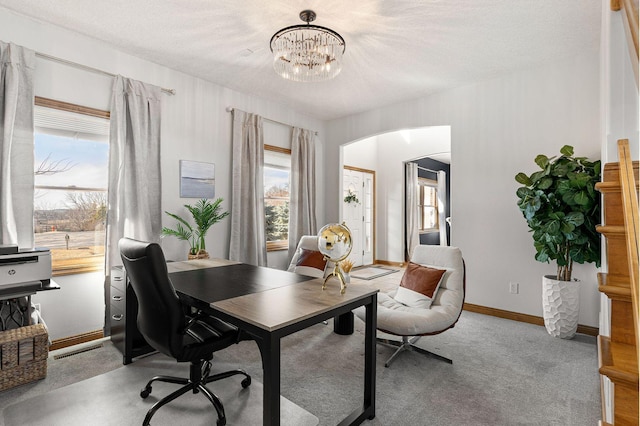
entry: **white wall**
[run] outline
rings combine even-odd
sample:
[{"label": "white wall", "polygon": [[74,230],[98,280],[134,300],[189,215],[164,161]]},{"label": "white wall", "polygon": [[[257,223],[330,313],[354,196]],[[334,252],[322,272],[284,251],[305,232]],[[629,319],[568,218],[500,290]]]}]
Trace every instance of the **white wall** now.
[{"label": "white wall", "polygon": [[377,171],[378,169],[378,136],[372,136],[374,137],[364,139],[347,144],[342,147],[342,162],[343,166],[348,166]]},{"label": "white wall", "polygon": [[[317,184],[318,223],[324,223],[324,173],[323,160],[324,122],[297,112],[289,107],[225,88],[115,50],[101,42],[45,23],[37,22],[0,7],[0,40],[15,43],[40,52],[163,87],[176,89],[176,96],[163,96],[162,113],[162,209],[177,213],[184,212],[182,205],[196,200],[179,198],[179,159],[185,159],[216,163],[216,197],[223,197],[226,210],[230,207],[231,153],[231,115],[224,109],[229,106],[262,115],[273,120],[318,131]],[[98,274],[84,274],[76,276],[59,277],[54,280],[63,288],[41,297],[45,319],[50,325],[51,338],[55,339],[101,328],[104,314],[102,307],[95,307],[94,298],[102,298],[102,276]],[[38,58],[34,81],[36,95],[108,110],[112,79]],[[230,228],[230,221],[226,219],[211,229],[207,237],[207,249],[213,257],[227,257]],[[186,260],[187,244],[167,237],[162,243],[167,259]],[[271,253],[268,260],[276,266],[287,266],[280,253]],[[88,296],[82,285],[95,290]],[[174,225],[165,216],[164,225]],[[86,323],[85,327],[75,321]]]},{"label": "white wall", "polygon": [[71,275],[53,279],[56,283],[60,285],[61,289],[41,292],[32,297],[32,302],[40,304],[43,317],[49,330],[49,336],[52,340],[81,334],[102,329],[104,322],[104,275],[100,272]]},{"label": "white wall", "polygon": [[601,79],[603,97],[602,106],[603,137],[606,142],[602,150],[603,159],[609,162],[618,162],[617,139],[629,139],[632,156],[635,160],[639,158],[640,145],[639,140],[639,116],[638,83],[633,70],[624,28],[622,12],[611,11],[609,5],[605,2],[603,9],[602,53],[601,58],[602,80]]},{"label": "white wall", "polygon": [[[577,155],[600,159],[599,122],[599,51],[589,51],[580,56],[542,67],[527,70],[387,107],[331,121],[327,126],[327,146],[325,152],[327,168],[327,220],[337,220],[339,195],[333,188],[339,188],[338,147],[347,142],[394,130],[427,126],[450,125],[452,150],[451,194],[452,228],[451,244],[462,248],[467,265],[467,302],[541,317],[541,275],[555,273],[555,266],[535,262],[532,240],[525,222],[516,206],[515,192],[518,186],[513,177],[520,171],[533,172],[537,166],[532,162],[537,154],[555,155],[565,143],[575,146]],[[574,275],[582,280],[580,324],[597,326],[599,307],[595,267],[577,265]],[[510,281],[520,282],[520,294],[514,295],[508,291]]]}]

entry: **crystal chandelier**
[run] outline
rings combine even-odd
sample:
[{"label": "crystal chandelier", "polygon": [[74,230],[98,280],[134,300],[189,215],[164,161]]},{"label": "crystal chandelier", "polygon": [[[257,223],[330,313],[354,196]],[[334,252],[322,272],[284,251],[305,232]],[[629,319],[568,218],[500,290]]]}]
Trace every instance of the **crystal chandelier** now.
[{"label": "crystal chandelier", "polygon": [[345,50],[345,41],[339,34],[328,28],[309,24],[317,18],[315,12],[311,10],[303,10],[299,16],[307,25],[295,25],[281,29],[272,36],[270,43],[271,50],[274,55],[274,69],[282,78],[300,82],[313,82],[331,79],[340,73],[342,66],[342,57]]}]

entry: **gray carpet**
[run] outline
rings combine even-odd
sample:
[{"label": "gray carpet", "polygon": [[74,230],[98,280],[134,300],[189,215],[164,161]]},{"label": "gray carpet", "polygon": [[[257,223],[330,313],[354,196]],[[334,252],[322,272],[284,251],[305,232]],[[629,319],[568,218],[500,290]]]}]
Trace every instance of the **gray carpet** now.
[{"label": "gray carpet", "polygon": [[[390,348],[378,344],[376,418],[365,425],[595,425],[601,417],[596,342],[592,336],[579,335],[568,341],[550,337],[542,327],[466,312],[462,316],[455,328],[437,336],[422,338],[420,345],[453,359],[453,365],[415,353],[404,353],[387,369],[383,363],[394,351]],[[362,402],[363,323],[356,319],[356,333],[350,337],[333,334],[331,326],[317,325],[284,339],[282,343],[282,395],[319,418],[321,425],[335,425]],[[50,362],[48,378],[0,393],[0,409],[65,384],[120,367],[121,357],[111,344],[106,343],[104,348]],[[259,352],[253,342],[243,342],[216,354],[215,360],[227,366],[241,365],[259,382],[262,376]]]},{"label": "gray carpet", "polygon": [[[127,366],[123,366],[115,370],[11,405],[4,410],[5,426],[82,426],[86,425],[139,426],[153,404],[180,386],[158,382],[154,383],[151,395],[145,399],[139,398],[139,392],[153,375],[166,375],[182,377],[186,374],[184,366],[161,354],[155,354]],[[207,387],[223,401],[228,425],[245,425],[262,424],[262,385],[254,379],[250,387],[243,389],[240,384],[241,375],[208,384]],[[187,393],[156,412],[151,423],[155,425],[212,425],[216,423],[217,415],[210,402],[202,395]],[[314,426],[318,424],[317,418],[284,398],[281,399],[282,426]],[[234,366],[217,363],[217,371],[234,370]]]}]

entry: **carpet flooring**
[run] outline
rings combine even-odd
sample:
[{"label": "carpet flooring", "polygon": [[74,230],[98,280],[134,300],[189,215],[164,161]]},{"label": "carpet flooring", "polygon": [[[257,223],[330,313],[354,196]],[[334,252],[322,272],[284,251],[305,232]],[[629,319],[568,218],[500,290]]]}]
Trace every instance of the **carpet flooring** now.
[{"label": "carpet flooring", "polygon": [[[110,372],[57,389],[9,406],[4,411],[5,426],[82,426],[86,425],[139,426],[153,404],[181,386],[157,382],[153,384],[151,395],[145,399],[139,398],[139,393],[149,379],[156,375],[185,376],[184,366],[161,354],[155,354]],[[207,387],[223,401],[228,425],[260,425],[262,418],[262,384],[254,379],[246,390],[240,386],[241,375],[208,384]],[[217,419],[216,411],[204,395],[187,393],[158,410],[150,422],[155,425],[214,425]],[[314,426],[318,424],[317,418],[281,396],[282,424],[289,426]],[[217,363],[215,372],[231,370],[236,366]]]},{"label": "carpet flooring", "polygon": [[[549,336],[543,327],[472,313],[464,311],[455,328],[437,336],[421,338],[419,345],[453,359],[453,365],[413,352],[402,353],[389,369],[384,367],[384,363],[394,350],[383,345],[377,345],[377,369],[376,418],[363,424],[372,425],[461,425],[541,425],[574,426],[595,425],[601,417],[596,342],[594,337],[579,334],[572,340],[557,339]],[[356,319],[355,333],[347,337],[333,333],[332,326],[319,324],[282,339],[282,396],[316,416],[321,426],[334,425],[361,404],[363,378],[364,324]],[[0,393],[0,409],[71,383],[102,374],[121,367],[121,356],[108,341],[103,348],[56,360],[50,360],[48,377],[43,380]],[[241,366],[259,383],[262,379],[260,355],[254,342],[242,342],[216,354],[214,361],[226,367]],[[119,409],[104,400],[104,409],[110,411]],[[67,399],[59,404],[71,405],[77,402]]]}]

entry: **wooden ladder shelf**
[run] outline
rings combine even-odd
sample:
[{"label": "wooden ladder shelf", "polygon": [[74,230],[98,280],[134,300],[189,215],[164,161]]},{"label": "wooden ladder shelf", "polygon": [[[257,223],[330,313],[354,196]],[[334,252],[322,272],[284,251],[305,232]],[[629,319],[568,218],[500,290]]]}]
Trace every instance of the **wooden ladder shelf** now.
[{"label": "wooden ladder shelf", "polygon": [[607,257],[607,273],[598,274],[599,291],[607,295],[611,302],[611,329],[610,336],[598,335],[599,372],[610,379],[613,384],[613,425],[637,425],[640,417],[639,406],[639,388],[638,369],[639,361],[638,282],[638,162],[630,162],[628,139],[618,141],[619,151],[619,163],[609,163],[605,165],[602,175],[602,181],[595,186],[603,194],[604,206],[604,225],[597,227],[597,231],[605,236]]}]

